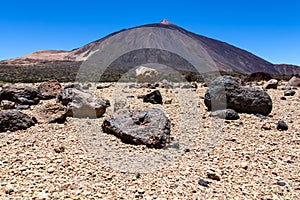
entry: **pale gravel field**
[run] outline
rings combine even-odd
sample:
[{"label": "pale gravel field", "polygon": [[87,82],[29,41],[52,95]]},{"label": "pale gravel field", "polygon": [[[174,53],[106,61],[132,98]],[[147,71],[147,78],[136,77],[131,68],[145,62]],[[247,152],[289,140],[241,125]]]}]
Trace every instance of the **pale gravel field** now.
[{"label": "pale gravel field", "polygon": [[[115,83],[111,87],[100,90],[95,90],[97,95],[104,97],[110,100],[112,104],[103,117],[98,119],[78,119],[68,118],[66,124],[38,124],[24,131],[0,133],[0,199],[288,199],[295,200],[300,198],[300,95],[299,91],[293,96],[281,101],[283,90],[267,90],[273,101],[273,109],[268,119],[263,120],[253,115],[245,114],[240,114],[241,119],[233,121],[211,119],[201,98],[207,89],[199,86],[196,92],[191,89],[178,89],[174,90],[160,89],[164,99],[172,99],[172,104],[155,105],[142,103],[142,99],[137,99],[136,95],[148,93],[150,89],[130,89],[124,85]],[[142,108],[151,107],[158,107],[165,110],[171,121],[171,135],[174,140],[179,142],[179,149],[169,148],[164,150],[150,149],[143,146],[135,146],[124,144],[118,139],[102,132],[101,125],[104,118],[110,116],[117,107],[114,106],[114,99],[122,103],[118,107]],[[277,131],[276,122],[282,118],[289,126],[289,131]],[[207,170],[215,170],[221,181],[213,180],[207,177]],[[197,181],[201,178],[210,182],[208,187],[200,186]],[[62,146],[65,148],[65,152],[57,153],[53,150]],[[265,124],[269,124],[272,130],[264,130],[260,128]],[[279,186],[276,181],[284,181],[287,185]],[[34,107],[26,113],[34,112]],[[133,95],[135,98],[126,98]],[[190,151],[186,152],[187,147]]]}]

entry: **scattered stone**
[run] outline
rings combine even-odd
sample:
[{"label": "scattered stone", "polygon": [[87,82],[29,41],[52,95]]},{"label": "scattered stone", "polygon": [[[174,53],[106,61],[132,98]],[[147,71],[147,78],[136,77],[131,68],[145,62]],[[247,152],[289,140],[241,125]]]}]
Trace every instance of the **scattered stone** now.
[{"label": "scattered stone", "polygon": [[99,85],[95,88],[98,89],[103,89],[108,88],[113,84],[109,84],[107,85]]},{"label": "scattered stone", "polygon": [[55,168],[53,167],[49,167],[47,170],[48,173],[53,173],[55,170]]},{"label": "scattered stone", "polygon": [[35,121],[30,117],[28,115],[21,112],[17,110],[13,109],[14,110],[4,110],[0,111],[0,132],[10,131],[23,130],[24,130],[34,125],[35,123]]},{"label": "scattered stone", "polygon": [[162,104],[162,98],[161,94],[159,90],[156,90],[144,96],[143,101],[144,102],[148,102],[154,104]]},{"label": "scattered stone", "polygon": [[249,165],[249,163],[244,161],[245,162],[242,162],[240,163],[240,167],[245,170],[247,170]]},{"label": "scattered stone", "polygon": [[141,174],[137,172],[136,174],[135,172],[135,176],[134,174],[135,178],[137,178],[137,179],[141,177]]},{"label": "scattered stone", "polygon": [[288,126],[283,120],[279,120],[277,124],[277,130],[282,130],[283,131],[288,130]]},{"label": "scattered stone", "polygon": [[37,89],[41,94],[42,99],[49,99],[56,98],[56,97],[62,90],[63,89],[61,84],[57,81],[54,80],[50,81],[44,82],[39,85]]},{"label": "scattered stone", "polygon": [[165,79],[163,80],[162,81],[160,85],[161,88],[172,89],[173,88],[172,84],[171,84]]},{"label": "scattered stone", "polygon": [[134,96],[132,95],[128,96],[125,98],[134,98]]},{"label": "scattered stone", "polygon": [[295,76],[293,76],[288,82],[287,87],[294,87],[292,86],[296,87],[300,86],[300,78],[299,78]]},{"label": "scattered stone", "polygon": [[284,97],[279,98],[282,100],[286,100],[286,97],[282,96]]},{"label": "scattered stone", "polygon": [[281,186],[285,186],[287,184],[283,181],[277,181],[277,185]]},{"label": "scattered stone", "polygon": [[166,99],[164,102],[164,104],[172,104],[172,99]]},{"label": "scattered stone", "polygon": [[66,107],[61,104],[57,103],[52,103],[48,102],[44,104],[43,104],[36,108],[36,112],[34,113],[34,117],[36,118],[38,123],[64,123],[66,120],[67,115],[67,111]]},{"label": "scattered stone", "polygon": [[58,95],[57,100],[59,102],[63,105],[67,106],[67,116],[82,118],[82,117],[97,118],[101,117],[105,112],[107,107],[110,105],[108,101],[101,98],[96,97],[90,93],[86,92],[84,92],[75,88],[69,88],[65,89]]},{"label": "scattered stone", "polygon": [[274,79],[272,79],[270,80],[265,84],[264,88],[267,89],[277,89],[279,81],[278,83],[278,80]]},{"label": "scattered stone", "polygon": [[264,91],[258,88],[246,86],[240,86],[240,79],[229,76],[222,76],[215,79],[210,85],[208,89],[205,94],[205,98],[204,102],[208,109],[209,110],[218,110],[228,108],[235,110],[237,112],[253,114],[261,114],[267,116],[271,112],[272,108],[272,101],[269,95]]},{"label": "scattered stone", "polygon": [[142,82],[154,83],[156,82],[158,78],[158,74],[157,70],[147,67],[141,66],[140,67],[136,69],[136,75],[137,81],[141,83]]},{"label": "scattered stone", "polygon": [[267,122],[268,123],[264,123],[261,128],[261,129],[266,130],[271,130],[271,124]]},{"label": "scattered stone", "polygon": [[71,83],[73,84],[69,84],[64,86],[64,90],[70,88],[74,88],[80,90],[82,89],[80,84],[76,83]]},{"label": "scattered stone", "polygon": [[89,90],[89,89],[91,86],[90,82],[89,84],[86,84],[82,86],[82,89],[85,90]]},{"label": "scattered stone", "polygon": [[15,102],[10,101],[6,100],[2,100],[1,103],[1,107],[0,105],[1,109],[6,110],[11,109],[15,109]]},{"label": "scattered stone", "polygon": [[18,110],[25,110],[30,108],[30,105],[19,105],[15,108]]},{"label": "scattered stone", "polygon": [[202,186],[207,187],[209,186],[210,182],[200,178],[198,181],[198,184]]},{"label": "scattered stone", "polygon": [[126,143],[139,145],[142,144],[152,148],[162,148],[170,142],[170,122],[163,111],[159,109],[155,108],[151,108],[143,111],[137,110],[124,109],[120,110],[113,114],[111,118],[105,119],[102,125],[102,128],[105,133],[112,134],[119,138]]},{"label": "scattered stone", "polygon": [[190,149],[188,148],[184,148],[183,152],[184,151],[186,153],[190,152]]},{"label": "scattered stone", "polygon": [[221,176],[219,172],[217,170],[211,169],[207,171],[207,177],[213,180],[221,181],[219,180],[221,180]]},{"label": "scattered stone", "polygon": [[15,104],[26,105],[35,105],[39,103],[41,97],[40,93],[37,89],[29,87],[18,86],[14,85],[10,85],[10,86],[3,87],[3,88],[0,92],[0,100],[7,100],[17,103]]},{"label": "scattered stone", "polygon": [[14,191],[14,189],[13,185],[9,184],[5,187],[5,194],[11,195]]},{"label": "scattered stone", "polygon": [[291,90],[287,90],[285,91],[284,92],[284,96],[294,96],[296,92],[297,91]]},{"label": "scattered stone", "polygon": [[65,151],[65,147],[64,146],[61,146],[54,148],[54,151],[57,153],[61,153]]},{"label": "scattered stone", "polygon": [[143,99],[146,95],[138,95],[137,98],[139,99]]},{"label": "scattered stone", "polygon": [[219,110],[211,112],[209,116],[212,117],[217,117],[222,119],[231,120],[236,120],[240,118],[239,114],[233,110],[231,109],[225,109],[223,110]]}]

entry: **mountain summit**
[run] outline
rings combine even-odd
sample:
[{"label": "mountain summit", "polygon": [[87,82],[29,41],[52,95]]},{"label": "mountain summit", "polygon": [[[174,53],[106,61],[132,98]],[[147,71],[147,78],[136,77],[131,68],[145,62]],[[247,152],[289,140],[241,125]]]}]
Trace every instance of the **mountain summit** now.
[{"label": "mountain summit", "polygon": [[[1,61],[0,66],[31,66],[43,64],[50,62],[56,62],[57,65],[63,65],[67,62],[80,63],[87,60],[90,56],[99,51],[115,53],[115,52],[128,47],[128,45],[139,45],[135,48],[145,48],[142,52],[132,51],[126,54],[126,58],[121,58],[112,63],[119,68],[117,69],[135,66],[153,61],[174,67],[177,71],[192,71],[187,60],[184,60],[180,54],[184,54],[187,57],[192,57],[192,60],[200,65],[196,67],[204,67],[205,71],[220,71],[247,74],[258,72],[263,72],[271,74],[300,74],[300,67],[285,65],[275,65],[249,52],[224,42],[193,33],[167,21],[169,20],[163,19],[159,23],[149,24],[121,30],[117,32],[110,34],[105,37],[73,50],[69,51],[58,50],[38,51],[28,55],[8,60]],[[146,47],[151,47],[159,50],[146,50]],[[162,51],[167,48],[169,51]]]}]

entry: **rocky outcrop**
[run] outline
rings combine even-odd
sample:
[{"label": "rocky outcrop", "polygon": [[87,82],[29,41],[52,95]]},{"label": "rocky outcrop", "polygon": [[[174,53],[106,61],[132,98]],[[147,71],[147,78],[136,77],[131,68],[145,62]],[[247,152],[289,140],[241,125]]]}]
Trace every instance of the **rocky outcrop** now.
[{"label": "rocky outcrop", "polygon": [[0,132],[10,131],[23,130],[24,130],[34,125],[35,124],[35,120],[28,116],[28,115],[21,112],[17,110],[13,109],[14,110],[4,110],[0,111]]},{"label": "rocky outcrop", "polygon": [[41,83],[38,87],[38,91],[40,92],[43,99],[47,99],[56,98],[56,97],[62,90],[63,89],[61,84],[57,81],[54,80],[50,81],[49,81]]},{"label": "rocky outcrop", "polygon": [[3,88],[0,93],[0,101],[3,100],[8,100],[20,105],[35,105],[39,103],[41,97],[40,93],[37,89],[29,87],[18,86],[14,85],[10,85],[10,86],[3,87]]},{"label": "rocky outcrop", "polygon": [[107,107],[109,106],[109,102],[106,100],[97,97],[88,92],[84,92],[75,88],[68,88],[66,89],[65,89],[58,95],[57,100],[59,102],[63,105],[67,107],[67,116],[82,118],[82,117],[97,118],[101,117],[105,112]]},{"label": "rocky outcrop", "polygon": [[237,112],[253,114],[261,114],[266,116],[271,112],[272,108],[272,101],[269,95],[264,91],[260,89],[255,87],[245,86],[240,86],[240,79],[229,76],[222,76],[215,79],[210,85],[208,89],[205,94],[204,102],[208,109],[209,110],[221,110],[227,108],[233,109]]},{"label": "rocky outcrop", "polygon": [[163,111],[156,108],[152,108],[145,111],[125,109],[119,110],[110,117],[112,118],[105,119],[102,125],[102,128],[105,133],[112,134],[116,136],[126,143],[138,145],[144,144],[148,147],[157,148],[162,148],[170,142],[170,122]]}]

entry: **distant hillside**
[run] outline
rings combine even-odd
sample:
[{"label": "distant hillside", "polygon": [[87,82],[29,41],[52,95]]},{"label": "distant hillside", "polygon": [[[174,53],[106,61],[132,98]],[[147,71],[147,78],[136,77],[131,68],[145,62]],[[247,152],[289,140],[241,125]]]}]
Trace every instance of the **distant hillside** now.
[{"label": "distant hillside", "polygon": [[[1,68],[0,75],[1,80],[5,76],[10,75],[11,71],[6,67],[19,67],[21,66],[34,68],[43,65],[43,69],[48,66],[57,67],[57,70],[65,70],[66,63],[70,66],[76,66],[74,70],[78,69],[78,66],[92,55],[99,52],[99,48],[108,52],[115,53],[115,47],[121,47],[129,44],[138,44],[143,47],[152,46],[159,47],[155,49],[151,48],[137,49],[119,57],[109,66],[110,72],[118,73],[127,71],[132,67],[151,62],[153,62],[173,67],[176,71],[187,72],[197,72],[191,63],[184,59],[179,53],[183,50],[189,56],[203,64],[199,66],[203,72],[208,72],[219,71],[231,73],[248,74],[259,72],[263,72],[276,75],[283,75],[300,74],[300,67],[292,65],[280,64],[281,65],[273,64],[253,54],[224,42],[213,39],[193,33],[171,23],[164,19],[160,23],[150,24],[127,29],[124,29],[71,51],[57,50],[41,50],[28,55],[17,58],[0,61]],[[26,71],[32,71],[31,76],[38,76],[37,72],[33,71],[39,71],[41,77],[50,77],[55,75],[46,70],[44,71],[31,69]],[[171,49],[172,51],[166,51],[163,49]],[[179,52],[177,54],[171,52]],[[65,74],[63,72],[58,74]]]}]

